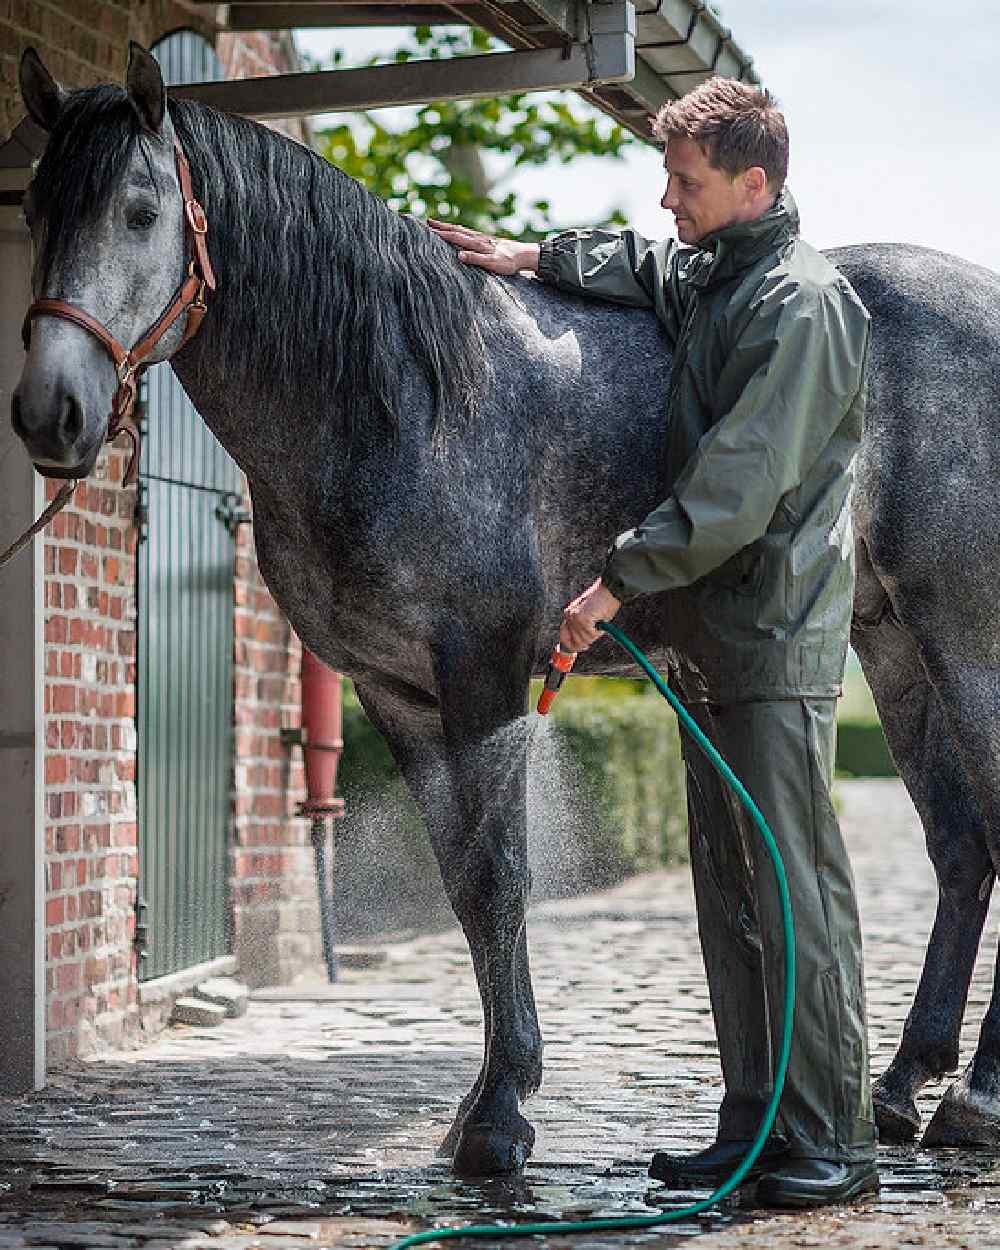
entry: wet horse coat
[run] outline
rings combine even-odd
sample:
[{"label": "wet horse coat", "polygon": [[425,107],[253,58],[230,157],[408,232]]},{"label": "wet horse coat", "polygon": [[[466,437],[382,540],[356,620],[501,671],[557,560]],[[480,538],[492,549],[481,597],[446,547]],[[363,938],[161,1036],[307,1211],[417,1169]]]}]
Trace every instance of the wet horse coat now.
[{"label": "wet horse coat", "polygon": [[[599,572],[610,537],[638,522],[662,497],[663,409],[671,363],[652,315],[567,298],[531,279],[500,281],[467,270],[420,223],[399,218],[312,153],[259,126],[165,99],[155,61],[133,48],[127,93],[106,86],[65,98],[39,64],[25,62],[22,85],[33,115],[53,133],[27,202],[39,252],[39,293],[78,302],[105,319],[122,342],[134,342],[170,297],[186,264],[171,141],[181,138],[207,215],[218,291],[201,331],[171,362],[202,416],[245,471],[251,488],[258,559],[267,584],[307,647],[353,678],[366,711],[385,736],[423,813],[451,903],[466,933],[484,1007],[484,1065],[444,1144],[458,1171],[481,1175],[520,1168],[534,1137],[518,1106],[541,1082],[541,1048],[523,928],[528,889],[524,736],[508,730],[525,713],[528,676],[542,670],[565,602]],[[833,255],[874,314],[872,397],[855,507],[860,555],[856,639],[898,761],[921,811],[941,884],[941,908],[922,983],[899,1053],[881,1086],[885,1113],[905,1122],[918,1085],[956,1063],[958,1031],[1000,832],[997,726],[1000,668],[990,597],[1000,561],[995,533],[948,484],[990,501],[1000,420],[1000,278],[951,257],[910,247],[848,248]],[[89,471],[100,449],[114,375],[101,350],[73,325],[39,318],[14,404],[14,425],[41,470],[76,477]],[[983,1077],[977,1133],[995,1132],[1000,1120],[990,1094],[1000,1056],[992,1005],[977,1058]],[[627,605],[619,623],[655,659],[664,657],[657,596]],[[580,671],[623,673],[626,660],[603,642],[581,658]],[[961,1094],[944,1103],[970,1123]],[[167,359],[178,341],[168,334],[158,353]],[[979,463],[967,455],[970,437],[984,453]]]}]

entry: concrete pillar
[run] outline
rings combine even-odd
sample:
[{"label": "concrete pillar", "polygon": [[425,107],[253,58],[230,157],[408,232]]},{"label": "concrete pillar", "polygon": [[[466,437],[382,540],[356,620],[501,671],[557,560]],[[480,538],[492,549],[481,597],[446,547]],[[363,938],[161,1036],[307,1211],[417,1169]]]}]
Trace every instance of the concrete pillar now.
[{"label": "concrete pillar", "polygon": [[[39,537],[0,571],[0,1095],[13,1095],[43,1087],[45,1079],[45,958],[43,656],[43,539]],[[23,363],[19,329],[30,298],[30,242],[19,208],[4,204],[0,198],[0,551],[22,532],[44,507],[44,488],[9,424],[10,397]],[[0,193],[27,181],[27,171],[0,170]]]}]

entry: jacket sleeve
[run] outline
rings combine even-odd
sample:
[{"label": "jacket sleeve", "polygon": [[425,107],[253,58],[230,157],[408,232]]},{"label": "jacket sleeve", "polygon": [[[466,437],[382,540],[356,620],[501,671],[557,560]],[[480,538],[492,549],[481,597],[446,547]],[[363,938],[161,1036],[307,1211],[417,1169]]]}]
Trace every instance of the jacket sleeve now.
[{"label": "jacket sleeve", "polygon": [[673,494],[637,527],[617,538],[602,576],[605,585],[621,600],[689,585],[765,534],[782,496],[802,482],[864,387],[869,333],[869,315],[855,295],[836,284],[828,287],[792,286],[786,279],[758,298],[723,367],[722,390],[739,398],[711,425],[677,479]]},{"label": "jacket sleeve", "polygon": [[565,232],[541,243],[538,270],[539,278],[561,290],[628,306],[653,309],[665,330],[672,349],[677,340],[688,300],[682,279],[684,257],[694,254],[692,249],[683,249],[672,239],[653,244],[631,229],[618,232],[593,230]]}]

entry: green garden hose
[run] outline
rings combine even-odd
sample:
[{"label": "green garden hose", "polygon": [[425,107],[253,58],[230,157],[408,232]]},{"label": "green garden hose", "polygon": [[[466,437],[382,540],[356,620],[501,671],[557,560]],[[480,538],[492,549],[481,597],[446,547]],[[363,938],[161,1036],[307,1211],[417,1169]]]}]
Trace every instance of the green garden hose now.
[{"label": "green garden hose", "polygon": [[755,1138],[745,1157],[729,1178],[707,1198],[687,1207],[650,1216],[593,1219],[575,1222],[522,1223],[443,1228],[410,1235],[396,1243],[392,1250],[405,1250],[412,1246],[459,1238],[507,1238],[553,1234],[563,1235],[599,1231],[621,1231],[643,1229],[687,1219],[707,1211],[733,1192],[746,1177],[764,1146],[775,1120],[783,1090],[793,1031],[795,971],[794,927],[786,876],[774,837],[766,821],[744,786],[644,654],[620,629],[607,621],[598,625],[632,656],[676,713],[681,723],[733,791],[756,825],[771,859],[780,896],[785,944],[785,992],[782,1036],[773,1092]]}]

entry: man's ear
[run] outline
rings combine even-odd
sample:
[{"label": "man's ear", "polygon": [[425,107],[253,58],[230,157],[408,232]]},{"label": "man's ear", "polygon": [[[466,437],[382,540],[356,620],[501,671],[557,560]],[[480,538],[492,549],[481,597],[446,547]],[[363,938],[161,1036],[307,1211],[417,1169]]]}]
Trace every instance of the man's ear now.
[{"label": "man's ear", "polygon": [[134,40],[129,43],[129,60],[126,79],[127,95],[144,128],[154,134],[159,134],[164,119],[165,105],[165,90],[159,65],[154,57]]},{"label": "man's ear", "polygon": [[19,71],[19,81],[21,94],[30,116],[45,132],[51,132],[57,121],[68,94],[51,75],[42,62],[36,50],[29,46],[22,55]]},{"label": "man's ear", "polygon": [[768,179],[766,171],[762,167],[754,166],[747,171],[747,175],[750,180],[748,187],[757,195],[766,193],[768,186]]}]

